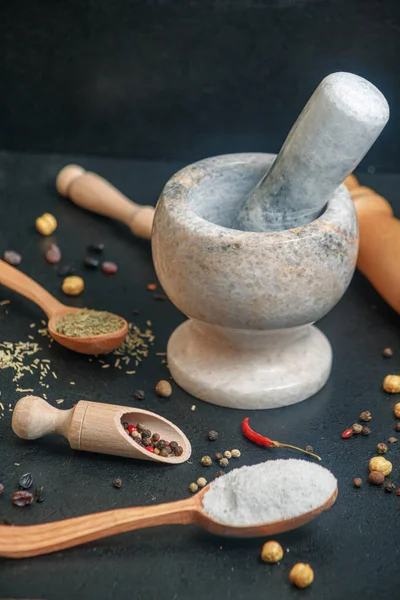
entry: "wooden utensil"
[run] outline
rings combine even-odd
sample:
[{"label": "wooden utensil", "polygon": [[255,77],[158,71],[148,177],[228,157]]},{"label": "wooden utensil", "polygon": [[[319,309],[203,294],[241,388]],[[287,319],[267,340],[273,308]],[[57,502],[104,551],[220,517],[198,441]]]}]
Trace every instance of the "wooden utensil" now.
[{"label": "wooden utensil", "polygon": [[129,227],[135,236],[150,240],[154,213],[154,207],[139,205],[130,200],[107,181],[98,175],[85,171],[82,167],[75,165],[68,165],[59,172],[56,182],[56,188],[61,195],[69,197],[73,202],[84,209],[122,221]]},{"label": "wooden utensil", "polygon": [[59,319],[65,315],[79,310],[79,309],[65,305],[60,302],[35,281],[0,259],[0,284],[5,286],[22,295],[29,299],[39,306],[46,314],[49,319],[48,326],[49,333],[53,339],[61,345],[76,352],[86,354],[102,354],[110,352],[121,344],[127,335],[128,329],[128,325],[125,319],[122,328],[114,332],[90,337],[69,337],[61,334],[56,331],[56,324]]},{"label": "wooden utensil", "polygon": [[209,487],[209,484],[193,497],[180,501],[152,506],[118,509],[44,524],[27,526],[0,526],[0,556],[11,558],[23,558],[41,555],[72,547],[109,536],[144,528],[175,524],[184,525],[193,524],[201,527],[214,534],[233,537],[266,537],[295,529],[304,525],[331,507],[334,503],[338,493],[337,489],[325,503],[313,510],[293,518],[255,526],[240,527],[227,525],[214,520],[205,513],[203,507],[203,498]]},{"label": "wooden utensil", "polygon": [[[60,410],[52,406],[41,398],[33,396],[26,396],[18,401],[13,411],[12,428],[19,437],[25,439],[36,439],[52,433],[57,433],[64,436],[69,442],[73,449],[140,459],[172,465],[183,463],[188,460],[191,454],[191,444],[183,432],[171,422],[156,414],[145,410],[124,406],[106,404],[82,400],[77,403],[74,408],[67,410]],[[140,421],[154,433],[159,433],[162,439],[169,441],[176,441],[183,449],[182,455],[165,457],[149,452],[130,437],[123,427],[123,422],[136,425]]]},{"label": "wooden utensil", "polygon": [[360,270],[369,280],[376,289],[393,309],[400,313],[400,220],[396,218],[390,205],[385,199],[368,187],[360,186],[355,176],[351,175],[344,182],[349,190],[355,205],[359,223],[359,252],[357,265]]}]

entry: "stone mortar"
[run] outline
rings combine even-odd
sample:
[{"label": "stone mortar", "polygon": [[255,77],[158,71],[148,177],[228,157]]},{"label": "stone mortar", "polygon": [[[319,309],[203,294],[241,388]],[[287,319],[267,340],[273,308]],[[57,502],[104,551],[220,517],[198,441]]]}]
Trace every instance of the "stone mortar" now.
[{"label": "stone mortar", "polygon": [[314,394],[325,384],[331,370],[332,352],[328,339],[311,324],[324,316],[339,301],[350,282],[355,268],[358,249],[358,231],[356,215],[349,193],[343,184],[336,190],[321,216],[313,222],[294,229],[275,232],[248,232],[232,229],[241,202],[273,163],[276,155],[252,153],[221,156],[205,159],[182,169],[167,182],[156,208],[152,237],[153,258],[158,277],[168,297],[189,319],[177,328],[169,340],[167,351],[168,363],[174,380],[192,395],[215,404],[244,409],[272,408],[296,403]]}]

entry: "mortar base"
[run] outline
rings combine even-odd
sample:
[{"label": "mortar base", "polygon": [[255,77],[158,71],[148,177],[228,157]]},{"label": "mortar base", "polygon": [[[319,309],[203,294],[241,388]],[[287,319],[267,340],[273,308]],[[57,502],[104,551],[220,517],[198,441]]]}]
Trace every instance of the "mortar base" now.
[{"label": "mortar base", "polygon": [[195,397],[216,405],[240,409],[265,409],[281,407],[297,403],[313,395],[323,387],[329,377],[332,361],[332,351],[329,341],[317,328],[311,325],[275,331],[260,331],[234,330],[211,325],[189,319],[181,325],[173,332],[167,347],[168,364],[173,378],[179,386]]}]

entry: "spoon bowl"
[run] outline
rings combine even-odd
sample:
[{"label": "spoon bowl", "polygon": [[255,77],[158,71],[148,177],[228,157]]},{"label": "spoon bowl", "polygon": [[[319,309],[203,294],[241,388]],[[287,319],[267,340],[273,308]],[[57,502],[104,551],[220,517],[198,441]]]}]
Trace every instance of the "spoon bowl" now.
[{"label": "spoon bowl", "polygon": [[211,484],[208,484],[199,494],[184,500],[152,506],[118,509],[39,525],[11,527],[0,525],[0,557],[21,558],[42,555],[121,533],[156,526],[176,524],[184,525],[195,524],[214,534],[233,537],[264,537],[289,531],[302,526],[330,508],[335,502],[338,492],[337,487],[331,496],[321,506],[294,518],[256,525],[242,527],[232,526],[216,521],[207,515],[203,508],[203,499]]},{"label": "spoon bowl", "polygon": [[90,337],[69,337],[56,332],[56,322],[65,315],[81,310],[77,308],[65,305],[59,301],[36,282],[26,275],[8,264],[4,261],[0,259],[0,284],[5,286],[22,295],[29,299],[39,306],[46,314],[49,320],[48,327],[49,333],[56,342],[65,347],[76,352],[84,354],[104,354],[110,352],[122,344],[128,332],[128,322],[123,318],[123,325],[119,330],[108,333]]}]

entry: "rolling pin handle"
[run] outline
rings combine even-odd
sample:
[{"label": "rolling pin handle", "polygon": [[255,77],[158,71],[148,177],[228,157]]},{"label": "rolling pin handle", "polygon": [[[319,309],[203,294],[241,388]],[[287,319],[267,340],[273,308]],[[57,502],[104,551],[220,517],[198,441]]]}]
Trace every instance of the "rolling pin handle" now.
[{"label": "rolling pin handle", "polygon": [[87,172],[81,167],[77,165],[72,164],[64,167],[59,173],[56,180],[56,188],[60,195],[67,197],[69,194],[69,189],[73,181]]}]

